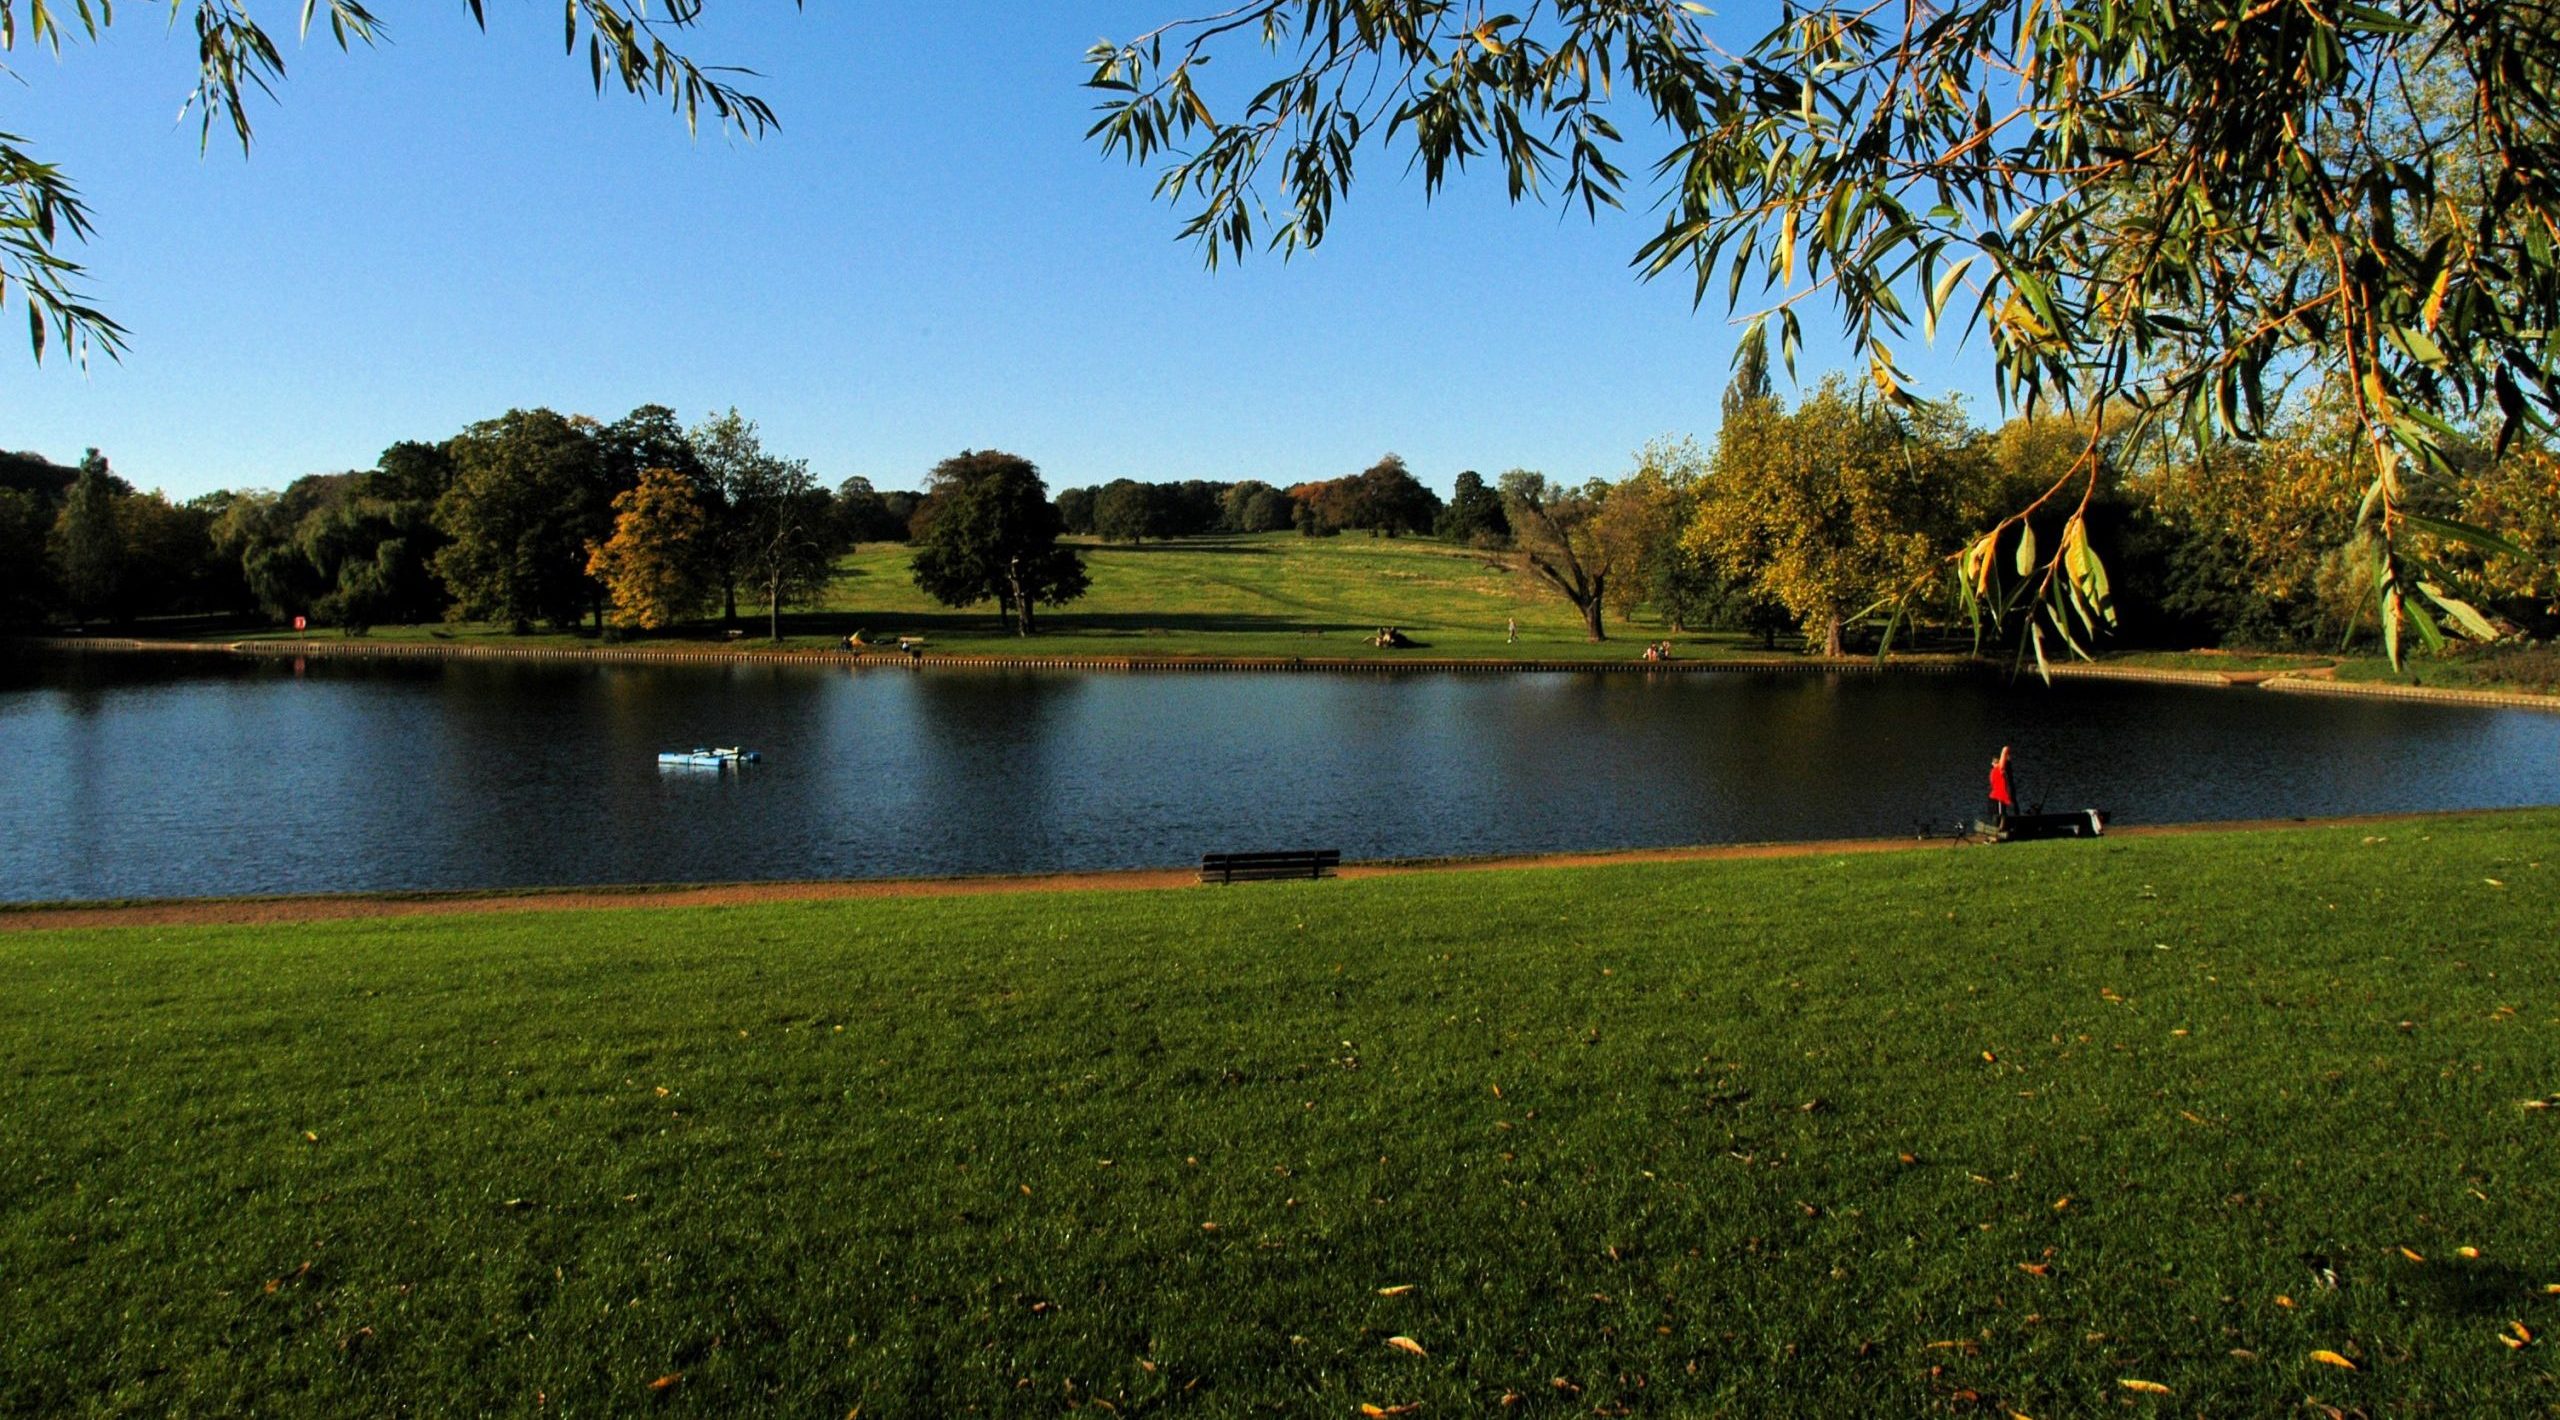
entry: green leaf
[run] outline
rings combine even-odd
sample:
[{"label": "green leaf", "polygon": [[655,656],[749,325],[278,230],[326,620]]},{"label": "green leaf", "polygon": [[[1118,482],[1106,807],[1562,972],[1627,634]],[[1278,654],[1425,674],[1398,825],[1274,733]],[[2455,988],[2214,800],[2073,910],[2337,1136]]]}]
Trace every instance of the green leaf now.
[{"label": "green leaf", "polygon": [[2462,544],[2492,555],[2530,561],[2533,555],[2510,540],[2471,524],[2413,513],[2403,513],[2403,522],[2408,528]]}]

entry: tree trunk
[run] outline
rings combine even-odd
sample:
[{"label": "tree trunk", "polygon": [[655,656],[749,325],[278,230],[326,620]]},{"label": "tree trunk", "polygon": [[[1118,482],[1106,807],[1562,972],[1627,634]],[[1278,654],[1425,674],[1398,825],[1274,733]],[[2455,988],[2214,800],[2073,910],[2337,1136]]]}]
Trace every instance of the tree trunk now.
[{"label": "tree trunk", "polygon": [[769,582],[769,634],[771,639],[778,643],[782,640],[779,628],[779,608],[781,583],[778,577]]},{"label": "tree trunk", "polygon": [[1845,655],[1843,639],[1843,618],[1835,612],[1827,616],[1824,652],[1825,657],[1839,658]]},{"label": "tree trunk", "polygon": [[1579,604],[1585,623],[1587,640],[1597,643],[1607,640],[1603,616],[1604,608],[1600,597],[1595,594]]},{"label": "tree trunk", "polygon": [[1019,557],[1008,561],[1006,575],[1011,594],[1010,600],[1015,620],[1015,635],[1026,638],[1034,634],[1034,612],[1031,599],[1027,594],[1022,582]]},{"label": "tree trunk", "polygon": [[724,580],[725,620],[727,624],[734,625],[738,619],[737,583],[733,576]]}]

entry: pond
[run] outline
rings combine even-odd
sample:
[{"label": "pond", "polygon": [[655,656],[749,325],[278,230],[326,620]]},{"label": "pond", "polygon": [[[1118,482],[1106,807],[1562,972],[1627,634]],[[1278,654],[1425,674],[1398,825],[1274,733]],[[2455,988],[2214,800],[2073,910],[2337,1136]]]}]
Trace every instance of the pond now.
[{"label": "pond", "polygon": [[[24,900],[1082,870],[1185,864],[1204,851],[1333,846],[1354,860],[1900,834],[1977,811],[1986,761],[2003,742],[2017,746],[2021,802],[2111,808],[2121,824],[2560,803],[2560,715],[2269,693],[1974,676],[1845,674],[1167,674],[832,667],[558,664],[97,655],[0,662],[0,900]],[[660,770],[656,752],[708,743],[754,746],[765,762],[739,771]]]}]

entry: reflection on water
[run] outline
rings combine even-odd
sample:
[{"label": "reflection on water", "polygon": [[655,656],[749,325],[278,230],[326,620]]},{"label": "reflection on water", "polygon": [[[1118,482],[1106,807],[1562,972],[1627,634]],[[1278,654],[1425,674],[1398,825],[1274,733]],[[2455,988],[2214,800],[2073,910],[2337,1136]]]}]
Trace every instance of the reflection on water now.
[{"label": "reflection on water", "polygon": [[[2111,807],[2127,823],[2560,802],[2560,715],[2139,685],[2006,683],[1990,677],[1838,675],[1166,675],[791,667],[382,663],[91,656],[0,666],[0,899],[33,899],[578,883],[1040,871],[1185,863],[1204,850],[1323,845],[1362,859],[1899,833],[1971,813],[1992,751],[2014,743],[2024,801]],[[764,750],[765,763],[736,771],[659,771],[659,749],[738,743]]]}]

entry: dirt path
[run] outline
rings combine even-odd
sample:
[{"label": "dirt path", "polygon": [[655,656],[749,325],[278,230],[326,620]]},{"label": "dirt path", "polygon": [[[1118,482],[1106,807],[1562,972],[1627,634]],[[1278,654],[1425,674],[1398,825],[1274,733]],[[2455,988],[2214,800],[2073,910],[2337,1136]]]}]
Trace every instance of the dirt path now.
[{"label": "dirt path", "polygon": [[[490,892],[322,895],[170,900],[94,905],[0,907],[0,933],[95,928],[271,924],[354,919],[563,911],[602,908],[701,908],[763,903],[1110,890],[1169,890],[1201,887],[1192,868],[1168,868],[1050,875],[617,886]],[[1830,856],[1969,847],[1964,840],[1898,837],[1345,864],[1339,876],[1352,879],[1470,871],[1591,867],[1607,865]],[[2109,836],[2136,837],[2385,824],[2468,816],[2421,813],[2123,827]]]}]

